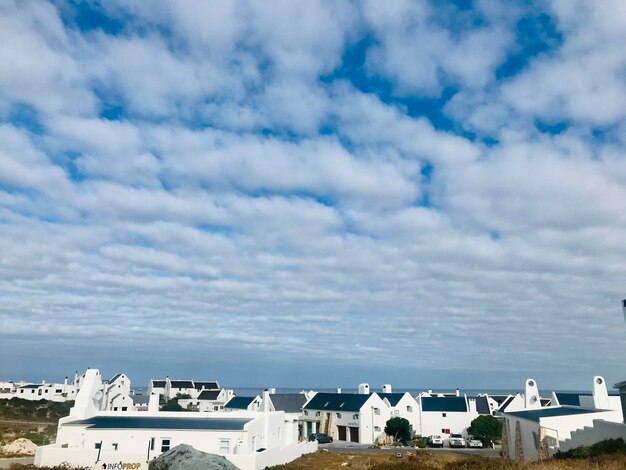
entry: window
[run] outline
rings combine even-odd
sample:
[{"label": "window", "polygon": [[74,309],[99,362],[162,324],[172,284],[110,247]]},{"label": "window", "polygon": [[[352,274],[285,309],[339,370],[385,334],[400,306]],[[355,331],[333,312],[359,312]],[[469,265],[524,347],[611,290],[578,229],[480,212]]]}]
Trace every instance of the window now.
[{"label": "window", "polygon": [[406,406],[407,412],[412,412],[412,406],[407,406],[407,408]]},{"label": "window", "polygon": [[118,449],[118,443],[112,443],[112,447],[114,451],[117,451]]},{"label": "window", "polygon": [[374,408],[374,414],[376,415],[380,415],[380,409],[378,408]]},{"label": "window", "polygon": [[450,434],[451,432],[449,428],[443,428],[442,430],[442,434]]},{"label": "window", "polygon": [[305,410],[304,413],[305,416],[308,416],[308,411]]},{"label": "window", "polygon": [[171,439],[169,438],[163,438],[165,439],[161,439],[161,452],[166,452],[170,449],[171,443]]},{"label": "window", "polygon": [[46,389],[45,388],[44,393],[48,393],[49,391],[50,390]]},{"label": "window", "polygon": [[62,393],[62,389],[57,389],[56,388],[55,393]]},{"label": "window", "polygon": [[318,412],[320,411],[316,412],[315,416],[318,417],[320,416],[320,412]]},{"label": "window", "polygon": [[226,439],[221,439],[220,442],[220,454],[229,454],[230,452],[230,440]]},{"label": "window", "polygon": [[22,393],[23,395],[24,391],[23,389],[19,391],[21,392],[19,393]]},{"label": "window", "polygon": [[214,411],[218,411],[219,409],[219,407],[217,406],[212,407],[214,408]]},{"label": "window", "polygon": [[101,447],[102,442],[101,444],[101,442],[97,442],[94,444],[94,448],[96,449],[100,449]]},{"label": "window", "polygon": [[127,411],[128,408],[127,407],[123,407],[122,406],[121,411]]},{"label": "window", "polygon": [[339,418],[341,418],[341,413],[336,413],[336,417]]},{"label": "window", "polygon": [[378,426],[375,426],[374,429],[374,431],[378,432],[382,429]]},{"label": "window", "polygon": [[357,413],[358,414],[354,414],[353,417],[354,420],[358,420],[359,418],[359,414]]},{"label": "window", "polygon": [[443,418],[447,417],[447,413],[442,413],[442,417],[445,417]]}]

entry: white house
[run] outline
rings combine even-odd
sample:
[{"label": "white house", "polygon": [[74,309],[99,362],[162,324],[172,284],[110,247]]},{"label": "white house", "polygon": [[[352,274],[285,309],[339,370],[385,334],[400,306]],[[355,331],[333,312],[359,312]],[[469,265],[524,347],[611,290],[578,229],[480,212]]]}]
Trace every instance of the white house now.
[{"label": "white house", "polygon": [[589,442],[591,436],[596,442],[615,435],[615,426],[606,423],[622,423],[622,410],[609,409],[609,397],[603,377],[596,376],[594,380],[592,402],[587,402],[588,407],[567,405],[547,406],[542,407],[534,397],[539,396],[535,381],[531,379],[527,380],[525,399],[527,404],[523,410],[503,412],[503,431],[502,442],[503,456],[515,460],[541,460],[549,457],[559,450],[566,450],[581,442]]},{"label": "white house", "polygon": [[234,395],[234,391],[225,389],[209,390],[202,389],[197,398],[181,399],[178,400],[179,405],[191,411],[199,411],[203,412],[216,411],[220,411],[224,410],[224,406]]},{"label": "white house", "polygon": [[148,388],[148,394],[157,394],[164,397],[165,401],[171,400],[178,395],[187,395],[194,399],[195,399],[205,390],[219,390],[220,388],[218,381],[212,380],[208,381],[202,380],[185,380],[175,379],[173,380],[167,377],[163,380],[157,379],[151,379]]},{"label": "white house", "polygon": [[6,386],[12,382],[3,382],[5,393],[0,393],[0,398],[19,398],[36,401],[40,399],[57,402],[73,401],[77,392],[77,386],[74,384],[68,384],[68,378],[66,377],[63,383],[46,383],[45,381],[39,384],[25,384],[27,383],[13,384],[13,387]]},{"label": "white house", "polygon": [[35,466],[55,466],[66,462],[72,466],[82,466],[108,469],[125,468],[136,470],[147,470],[150,461],[178,444],[188,444],[201,451],[222,455],[243,470],[255,470],[286,463],[304,454],[318,450],[316,442],[297,442],[297,431],[290,422],[286,421],[283,412],[216,412],[210,413],[135,411],[126,412],[100,411],[102,383],[98,371],[90,368],[86,374],[85,386],[78,395],[69,416],[60,420],[55,444],[37,448]]},{"label": "white house", "polygon": [[388,393],[376,392],[379,397],[385,401],[389,408],[389,415],[391,418],[396,417],[406,418],[409,422],[411,432],[415,435],[422,435],[419,409],[419,405],[415,398],[408,392],[400,393],[386,392]]},{"label": "white house", "polygon": [[333,393],[317,393],[304,405],[302,419],[306,436],[319,432],[329,434],[334,440],[357,442],[372,445],[383,431],[390,414],[390,407],[377,393],[369,394],[369,386],[366,393],[353,394]]},{"label": "white house", "polygon": [[315,394],[312,392],[290,393],[276,393],[275,389],[269,389],[264,394],[261,406],[269,411],[280,411],[284,412],[286,418],[296,422],[298,427],[297,435],[300,440],[306,440],[305,424],[302,418],[303,414],[302,409],[306,403]]},{"label": "white house", "polygon": [[469,407],[467,396],[430,396],[427,394],[421,394],[418,398],[421,427],[421,436],[441,435],[445,444],[448,440],[451,433],[459,433],[467,436],[467,429],[470,425],[472,420],[479,416],[478,409]]},{"label": "white house", "polygon": [[118,373],[107,382],[103,384],[103,401],[102,410],[123,411],[135,411],[136,409],[135,404],[131,396],[131,381],[124,373]]}]

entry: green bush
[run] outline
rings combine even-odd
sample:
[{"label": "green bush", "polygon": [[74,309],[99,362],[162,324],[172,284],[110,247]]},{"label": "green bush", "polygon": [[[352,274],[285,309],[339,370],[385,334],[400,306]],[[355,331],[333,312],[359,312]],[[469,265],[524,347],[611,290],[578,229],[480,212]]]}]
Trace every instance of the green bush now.
[{"label": "green bush", "polygon": [[607,439],[594,444],[590,446],[582,446],[574,448],[564,452],[559,451],[555,454],[555,458],[560,459],[582,459],[604,455],[619,454],[626,455],[626,444],[622,438],[618,438],[616,439]]}]

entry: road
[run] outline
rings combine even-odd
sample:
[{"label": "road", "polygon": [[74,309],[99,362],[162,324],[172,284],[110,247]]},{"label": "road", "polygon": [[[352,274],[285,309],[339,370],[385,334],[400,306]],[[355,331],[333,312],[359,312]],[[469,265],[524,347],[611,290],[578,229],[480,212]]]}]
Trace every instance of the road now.
[{"label": "road", "polygon": [[500,458],[500,449],[492,449],[488,448],[480,449],[458,448],[440,448],[416,449],[408,447],[388,448],[370,448],[366,445],[356,444],[349,444],[342,442],[335,442],[328,444],[320,444],[319,449],[325,449],[331,452],[344,453],[380,453],[395,454],[399,452],[403,453],[408,452],[416,452],[429,451],[436,455],[452,455],[473,456],[489,458]]}]

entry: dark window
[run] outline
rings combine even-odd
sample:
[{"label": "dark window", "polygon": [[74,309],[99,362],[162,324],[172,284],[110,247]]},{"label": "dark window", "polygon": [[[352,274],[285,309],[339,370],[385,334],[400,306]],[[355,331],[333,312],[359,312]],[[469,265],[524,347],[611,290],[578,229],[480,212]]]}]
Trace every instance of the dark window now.
[{"label": "dark window", "polygon": [[127,411],[128,408],[126,407],[122,407],[121,410],[123,411]]},{"label": "dark window", "polygon": [[445,417],[443,418],[447,417],[447,413],[442,413],[442,417]]},{"label": "dark window", "polygon": [[95,448],[96,449],[100,449],[101,447],[101,442],[98,442],[94,444]]},{"label": "dark window", "polygon": [[161,442],[161,452],[167,452],[170,448],[171,440],[169,439],[162,439]]}]

